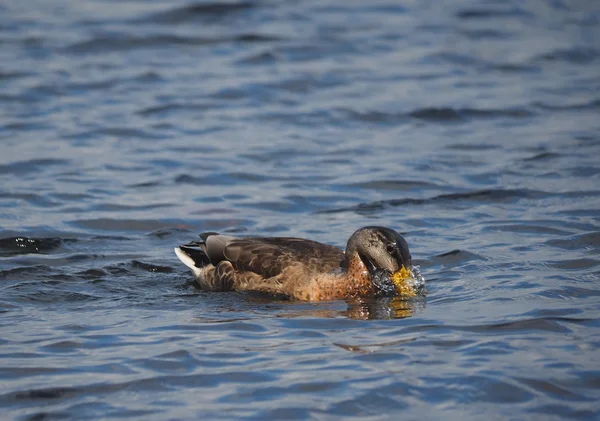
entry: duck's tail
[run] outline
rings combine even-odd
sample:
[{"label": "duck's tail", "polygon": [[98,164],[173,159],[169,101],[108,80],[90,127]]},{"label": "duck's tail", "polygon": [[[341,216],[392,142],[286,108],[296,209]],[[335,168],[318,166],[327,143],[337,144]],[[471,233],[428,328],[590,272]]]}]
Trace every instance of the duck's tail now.
[{"label": "duck's tail", "polygon": [[201,277],[203,273],[204,267],[211,264],[210,260],[207,254],[205,240],[206,237],[201,236],[203,241],[196,241],[174,248],[175,253],[182,263],[189,267],[197,278]]},{"label": "duck's tail", "polygon": [[191,242],[187,244],[178,246],[174,250],[177,256],[185,265],[191,269],[195,276],[199,279],[203,276],[204,270],[206,266],[215,265],[222,259],[222,253],[227,241],[233,237],[223,236],[213,232],[200,233],[201,240]]},{"label": "duck's tail", "polygon": [[210,263],[207,257],[202,250],[192,248],[186,245],[182,245],[174,248],[175,253],[182,263],[189,267],[197,278],[198,278],[202,275],[204,266]]}]

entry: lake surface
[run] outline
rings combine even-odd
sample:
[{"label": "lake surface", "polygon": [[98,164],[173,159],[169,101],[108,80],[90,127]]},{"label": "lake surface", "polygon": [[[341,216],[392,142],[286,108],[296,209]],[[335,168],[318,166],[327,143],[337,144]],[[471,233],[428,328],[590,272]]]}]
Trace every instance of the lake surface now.
[{"label": "lake surface", "polygon": [[[509,420],[600,420],[600,3],[589,1],[255,1],[222,2],[89,0],[85,1],[4,1],[0,6],[0,408],[5,420],[112,419],[175,420],[212,419]],[[240,235],[307,237],[343,247],[353,230],[366,225],[386,225],[403,233],[428,284],[428,298],[410,302],[386,299],[348,302],[304,303],[248,294],[198,292],[190,283],[192,275],[177,259],[172,248],[207,230]]]}]

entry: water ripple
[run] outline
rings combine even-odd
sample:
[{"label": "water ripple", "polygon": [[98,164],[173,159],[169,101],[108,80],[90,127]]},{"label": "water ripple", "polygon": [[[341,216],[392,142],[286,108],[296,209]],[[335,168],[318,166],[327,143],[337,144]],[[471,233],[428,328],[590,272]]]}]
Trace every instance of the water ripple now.
[{"label": "water ripple", "polygon": [[[0,136],[2,140],[0,172],[0,411],[6,420],[137,418],[276,419],[596,419],[600,397],[600,274],[599,105],[600,9],[595,2],[538,1],[510,3],[469,0],[457,2],[281,2],[218,0],[170,3],[87,0],[79,2],[36,2],[35,7],[8,1],[0,3]],[[302,303],[254,293],[210,293],[196,289],[190,271],[175,258],[172,248],[206,231],[245,235],[306,237],[343,248],[354,229],[368,225],[389,226],[403,233],[428,284],[428,297],[408,300],[392,297]]]},{"label": "water ripple", "polygon": [[588,195],[592,196],[596,195],[596,192],[583,192],[555,193],[524,189],[516,189],[512,190],[502,189],[489,189],[469,192],[444,194],[425,199],[393,199],[360,204],[349,208],[334,209],[321,211],[321,213],[333,213],[353,211],[360,212],[374,212],[389,207],[396,207],[410,205],[421,205],[432,204],[440,202],[461,202],[468,201],[486,203],[494,203],[511,202],[520,199],[530,199],[535,200],[555,196],[562,196],[583,197]]},{"label": "water ripple", "polygon": [[140,20],[142,22],[151,23],[174,24],[178,24],[200,20],[208,23],[212,23],[216,20],[221,24],[223,19],[234,17],[245,14],[259,5],[254,2],[234,2],[232,3],[209,2],[205,3],[196,3],[152,14]]},{"label": "water ripple", "polygon": [[9,256],[21,254],[36,253],[47,253],[60,247],[63,243],[63,238],[41,238],[19,237],[15,237],[11,238],[0,238],[0,256]]},{"label": "water ripple", "polygon": [[39,159],[35,159],[24,161],[13,162],[9,164],[0,165],[0,174],[23,175],[43,171],[46,167],[53,166],[60,166],[58,165],[66,166],[69,164],[69,160],[55,159],[46,159],[43,158]]},{"label": "water ripple", "polygon": [[86,41],[74,43],[65,48],[65,52],[69,53],[82,55],[121,51],[137,50],[141,48],[159,48],[183,46],[206,46],[217,45],[227,43],[260,43],[273,42],[282,39],[275,36],[252,33],[246,33],[233,36],[218,38],[188,37],[172,35],[158,35],[142,37],[130,36],[126,38],[98,37],[90,39]]}]

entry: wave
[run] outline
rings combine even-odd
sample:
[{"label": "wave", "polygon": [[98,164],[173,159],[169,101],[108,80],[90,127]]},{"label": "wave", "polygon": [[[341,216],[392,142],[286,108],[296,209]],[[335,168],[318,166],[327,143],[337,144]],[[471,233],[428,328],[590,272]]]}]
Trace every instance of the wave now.
[{"label": "wave", "polygon": [[160,48],[178,46],[207,46],[228,43],[257,43],[279,41],[281,38],[274,36],[250,33],[231,36],[226,36],[218,38],[212,38],[196,37],[173,35],[153,35],[141,37],[135,36],[111,37],[103,36],[72,44],[66,47],[64,51],[68,53],[79,54],[87,54],[135,50],[143,48]]},{"label": "wave", "polygon": [[260,5],[256,2],[238,2],[234,3],[211,2],[207,3],[197,3],[171,9],[151,14],[139,20],[138,22],[149,23],[174,24],[179,24],[201,20],[211,23],[216,20],[221,21],[226,18],[235,17],[246,13]]},{"label": "wave", "polygon": [[360,213],[377,211],[390,207],[396,207],[408,205],[425,205],[434,203],[445,202],[475,201],[479,203],[484,202],[494,202],[498,203],[526,198],[534,199],[538,199],[550,196],[555,194],[536,190],[524,189],[487,189],[460,193],[443,194],[423,199],[413,198],[393,199],[362,203],[358,205],[345,208],[341,208],[321,211],[317,213],[333,213],[355,211]]},{"label": "wave", "polygon": [[404,113],[395,113],[376,111],[359,112],[347,109],[340,110],[347,114],[348,118],[352,120],[360,120],[369,122],[386,123],[404,122],[410,119],[415,119],[433,122],[460,122],[475,119],[512,118],[519,119],[533,117],[536,113],[526,108],[487,109],[471,108],[435,107],[420,108]]}]

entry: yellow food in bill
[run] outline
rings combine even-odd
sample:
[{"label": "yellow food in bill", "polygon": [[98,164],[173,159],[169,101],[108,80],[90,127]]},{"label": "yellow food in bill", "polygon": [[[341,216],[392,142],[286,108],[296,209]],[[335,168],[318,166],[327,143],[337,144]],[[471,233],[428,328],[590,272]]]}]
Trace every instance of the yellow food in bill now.
[{"label": "yellow food in bill", "polygon": [[392,275],[392,279],[397,289],[401,296],[408,297],[414,297],[418,295],[418,292],[413,284],[414,278],[412,272],[404,267],[397,271]]}]

